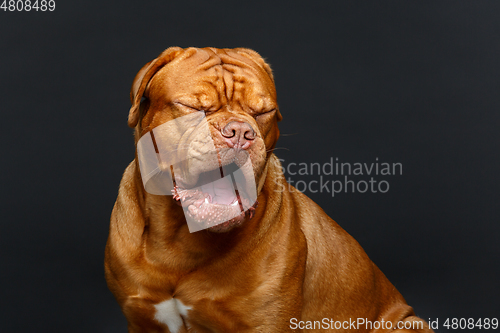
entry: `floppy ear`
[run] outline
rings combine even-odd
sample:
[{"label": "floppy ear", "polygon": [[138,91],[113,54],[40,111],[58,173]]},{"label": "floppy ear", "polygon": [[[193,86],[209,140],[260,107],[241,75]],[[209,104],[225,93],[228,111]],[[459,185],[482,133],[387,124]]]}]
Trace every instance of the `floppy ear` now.
[{"label": "floppy ear", "polygon": [[[240,54],[249,58],[261,66],[267,73],[271,79],[274,85],[275,82],[271,67],[270,66],[260,55],[260,54],[255,51],[251,49],[245,48],[237,48],[233,50]],[[276,111],[277,120],[280,121],[282,120],[282,116],[278,108]]]},{"label": "floppy ear", "polygon": [[154,75],[164,66],[174,59],[183,49],[179,47],[170,47],[164,51],[155,59],[149,62],[141,68],[135,77],[131,88],[130,95],[132,106],[129,112],[128,121],[128,127],[135,128],[139,121],[141,101],[148,84]]}]

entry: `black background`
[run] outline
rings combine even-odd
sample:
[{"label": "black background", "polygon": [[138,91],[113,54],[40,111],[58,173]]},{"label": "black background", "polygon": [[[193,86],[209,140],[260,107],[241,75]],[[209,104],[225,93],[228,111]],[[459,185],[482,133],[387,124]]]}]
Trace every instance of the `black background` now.
[{"label": "black background", "polygon": [[[280,106],[283,117],[277,155],[287,163],[326,163],[332,157],[348,163],[398,162],[403,164],[403,175],[375,177],[390,182],[389,193],[308,194],[357,240],[423,319],[439,320],[440,328],[447,317],[471,318],[500,317],[499,290],[499,203],[500,55],[500,3],[495,1],[305,1],[273,3],[260,2],[102,1],[58,1],[55,12],[0,12],[0,62],[2,133],[2,218],[0,238],[1,295],[0,328],[4,332],[124,332],[127,324],[111,293],[106,288],[103,271],[103,253],[108,231],[109,218],[123,171],[134,155],[132,132],[127,126],[129,88],[137,70],[169,46],[249,47],[258,51],[274,68]],[[318,180],[318,175],[291,179]]]}]

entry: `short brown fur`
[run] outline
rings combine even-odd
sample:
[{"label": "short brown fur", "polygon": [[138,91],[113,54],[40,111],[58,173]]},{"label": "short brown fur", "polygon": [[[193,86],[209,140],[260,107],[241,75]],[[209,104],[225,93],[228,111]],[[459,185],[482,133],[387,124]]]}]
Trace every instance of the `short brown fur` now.
[{"label": "short brown fur", "polygon": [[[185,106],[206,111],[216,146],[225,146],[218,132],[223,125],[235,119],[250,124],[258,134],[258,141],[249,152],[253,162],[259,190],[256,215],[242,225],[220,234],[205,230],[189,234],[183,212],[170,196],[149,195],[143,188],[137,157],[125,170],[111,218],[110,229],[105,258],[106,280],[128,320],[129,332],[169,332],[168,327],[154,319],[155,311],[154,305],[174,297],[191,308],[179,332],[291,332],[290,319],[317,321],[327,318],[339,321],[360,318],[389,321],[422,322],[423,330],[394,330],[394,332],[432,332],[424,321],[416,317],[401,295],[367,256],[358,243],[306,196],[297,191],[283,191],[289,186],[284,179],[279,162],[272,151],[279,136],[277,123],[281,118],[276,100],[276,92],[270,67],[255,51],[244,49],[190,49],[168,48],[156,59],[146,64],[136,76],[131,92],[132,105],[128,124],[135,129],[135,142],[150,129],[177,116],[190,112]],[[387,332],[391,330],[374,330],[371,332]]]}]

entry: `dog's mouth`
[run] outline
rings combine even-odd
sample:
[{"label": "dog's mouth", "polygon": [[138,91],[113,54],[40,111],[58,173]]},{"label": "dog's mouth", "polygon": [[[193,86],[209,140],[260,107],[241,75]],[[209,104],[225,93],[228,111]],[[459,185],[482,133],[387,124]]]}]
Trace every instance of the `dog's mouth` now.
[{"label": "dog's mouth", "polygon": [[190,187],[183,186],[182,180],[177,180],[173,191],[173,198],[183,207],[188,223],[195,224],[195,228],[199,230],[209,228],[210,231],[217,232],[224,232],[242,224],[247,219],[251,219],[254,215],[257,204],[255,187],[251,185],[255,183],[251,163],[246,163],[242,165],[237,165],[241,163],[232,162],[228,164],[212,170],[201,172],[198,175],[198,179],[195,185]]}]

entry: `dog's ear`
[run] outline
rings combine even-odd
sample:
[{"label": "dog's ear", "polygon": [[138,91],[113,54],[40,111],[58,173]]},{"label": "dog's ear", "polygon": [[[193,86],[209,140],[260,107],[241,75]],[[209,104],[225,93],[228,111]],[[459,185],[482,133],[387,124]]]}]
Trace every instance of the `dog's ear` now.
[{"label": "dog's ear", "polygon": [[[271,67],[270,66],[259,53],[251,49],[243,48],[237,48],[233,50],[240,54],[249,58],[261,66],[267,73],[271,79],[274,85],[275,83],[274,78]],[[278,108],[276,114],[278,122],[282,120],[282,116],[279,110]]]},{"label": "dog's ear", "polygon": [[129,113],[128,120],[128,124],[131,128],[135,128],[139,121],[140,113],[141,100],[148,84],[154,75],[164,66],[174,59],[183,49],[179,47],[170,47],[164,51],[155,59],[149,62],[141,68],[135,77],[131,88],[130,95],[132,106]]}]

